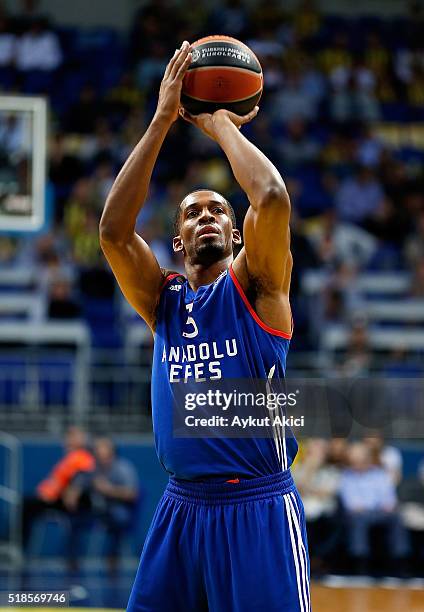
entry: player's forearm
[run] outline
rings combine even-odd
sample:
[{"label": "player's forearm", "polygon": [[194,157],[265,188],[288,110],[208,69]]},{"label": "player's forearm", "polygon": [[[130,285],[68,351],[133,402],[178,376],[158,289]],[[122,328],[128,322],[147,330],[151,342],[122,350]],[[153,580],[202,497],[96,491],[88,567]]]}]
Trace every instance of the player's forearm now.
[{"label": "player's forearm", "polygon": [[216,139],[228,158],[234,175],[240,186],[247,195],[253,208],[263,202],[275,199],[289,206],[289,199],[283,179],[273,164],[257,147],[250,142],[228,118],[220,116],[214,119],[214,130]]},{"label": "player's forearm", "polygon": [[120,242],[127,239],[134,231],[137,217],[146,200],[147,195],[153,169],[162,145],[172,123],[166,116],[155,115],[145,134],[133,150],[116,178],[106,202],[100,223],[100,236],[102,241]]}]

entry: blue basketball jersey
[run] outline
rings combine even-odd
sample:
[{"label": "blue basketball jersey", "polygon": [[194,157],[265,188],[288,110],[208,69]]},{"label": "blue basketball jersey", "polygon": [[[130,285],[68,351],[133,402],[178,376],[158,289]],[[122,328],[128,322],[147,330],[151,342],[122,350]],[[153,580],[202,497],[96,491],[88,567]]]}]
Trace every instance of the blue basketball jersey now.
[{"label": "blue basketball jersey", "polygon": [[270,328],[261,321],[249,303],[231,267],[210,284],[201,286],[194,293],[185,277],[178,275],[169,275],[163,288],[157,312],[152,377],[152,396],[153,424],[156,448],[160,462],[170,475],[183,480],[212,480],[221,481],[232,478],[255,478],[277,473],[289,468],[297,452],[297,444],[293,436],[286,437],[282,430],[273,438],[179,438],[173,436],[173,412],[175,385],[184,380],[195,379],[230,379],[284,377],[290,335]]}]

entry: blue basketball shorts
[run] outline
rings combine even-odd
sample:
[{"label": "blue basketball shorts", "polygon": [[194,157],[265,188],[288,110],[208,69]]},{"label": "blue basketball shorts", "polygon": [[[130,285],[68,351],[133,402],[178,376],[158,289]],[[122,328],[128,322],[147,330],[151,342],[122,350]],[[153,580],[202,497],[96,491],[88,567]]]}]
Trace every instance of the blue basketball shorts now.
[{"label": "blue basketball shorts", "polygon": [[139,566],[127,608],[131,612],[310,612],[309,567],[303,506],[289,471],[260,478],[220,483],[200,483],[171,479],[157,508],[145,542]]}]

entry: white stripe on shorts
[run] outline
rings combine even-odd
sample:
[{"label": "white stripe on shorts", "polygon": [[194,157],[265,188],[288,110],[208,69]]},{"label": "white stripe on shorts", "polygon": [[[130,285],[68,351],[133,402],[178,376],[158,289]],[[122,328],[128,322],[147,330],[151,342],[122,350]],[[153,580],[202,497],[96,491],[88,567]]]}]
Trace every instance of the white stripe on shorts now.
[{"label": "white stripe on shorts", "polygon": [[283,497],[286,508],[286,511],[289,528],[292,550],[296,574],[297,585],[298,589],[298,593],[300,608],[300,612],[307,612],[308,608],[305,609],[304,597],[303,593],[303,589],[301,585],[302,578],[301,577],[301,572],[299,566],[299,551],[297,542],[294,534],[293,525],[293,521],[291,511],[291,507],[286,494]]},{"label": "white stripe on shorts", "polygon": [[299,553],[301,562],[304,593],[308,612],[310,609],[310,597],[309,584],[308,565],[306,548],[303,541],[302,532],[300,526],[300,513],[295,495],[292,491],[288,496],[297,535],[298,541],[300,544],[300,548]]}]

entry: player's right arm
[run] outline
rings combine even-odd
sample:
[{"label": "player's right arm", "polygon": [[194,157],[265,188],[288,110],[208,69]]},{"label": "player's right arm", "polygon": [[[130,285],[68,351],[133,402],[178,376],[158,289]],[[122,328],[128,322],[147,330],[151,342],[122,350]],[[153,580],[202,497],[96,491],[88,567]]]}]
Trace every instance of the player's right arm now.
[{"label": "player's right arm", "polygon": [[160,88],[157,110],[145,134],[132,152],[115,180],[105,205],[100,223],[100,244],[122,291],[129,302],[153,330],[155,323],[155,315],[164,276],[154,255],[148,245],[135,231],[136,219],[146,199],[153,169],[163,142],[172,124],[177,118],[183,77],[191,61],[190,47],[188,42],[184,42],[181,48],[177,50],[167,66]]}]

